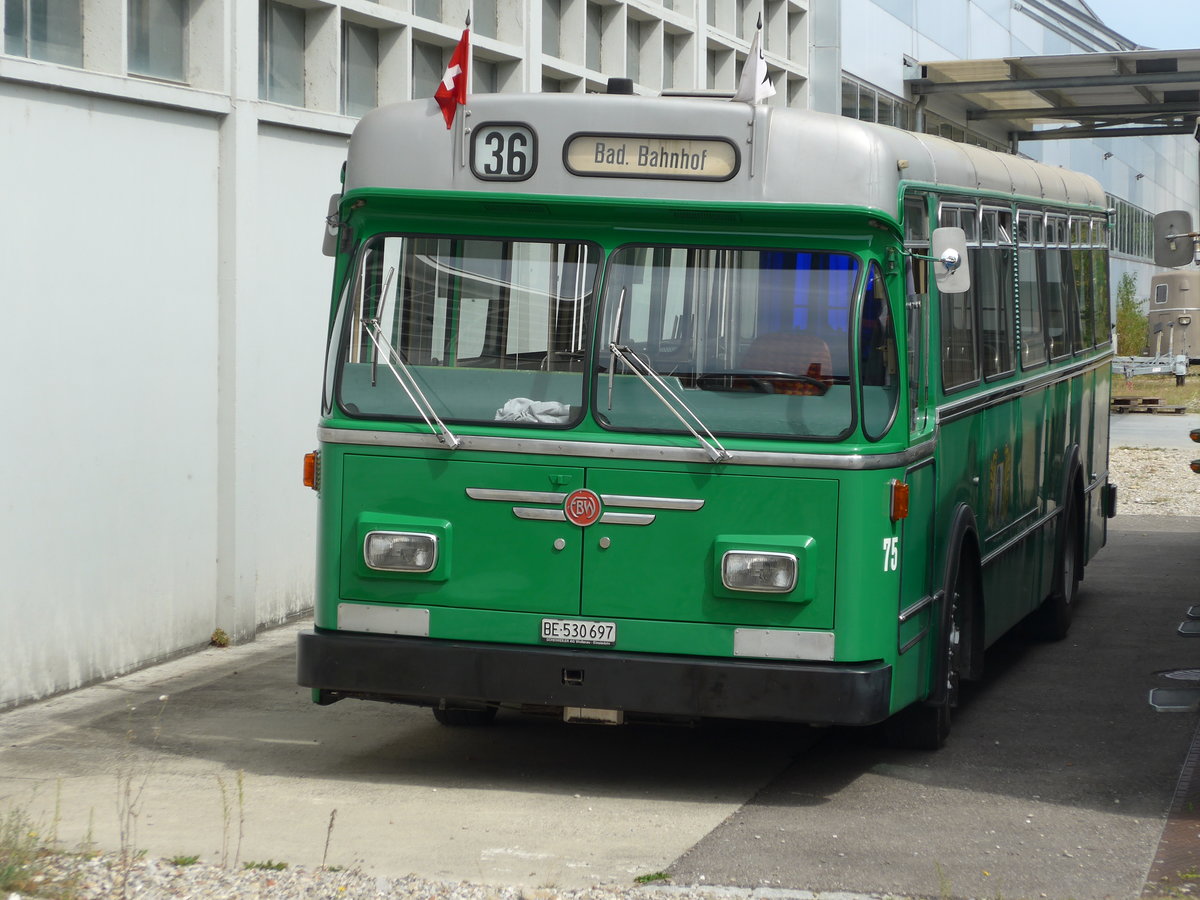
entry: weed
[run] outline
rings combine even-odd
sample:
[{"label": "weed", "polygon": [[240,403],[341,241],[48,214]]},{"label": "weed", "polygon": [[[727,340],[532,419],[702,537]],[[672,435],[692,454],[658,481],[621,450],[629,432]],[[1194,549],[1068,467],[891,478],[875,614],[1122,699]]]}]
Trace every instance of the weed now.
[{"label": "weed", "polygon": [[199,861],[199,855],[181,855],[172,857],[168,861],[173,865],[182,867],[192,865]]},{"label": "weed", "polygon": [[661,871],[637,876],[634,880],[636,884],[648,884],[657,882],[670,880],[670,875],[666,872]]},{"label": "weed", "polygon": [[[222,844],[220,865],[223,869],[230,864],[230,830],[232,818],[232,803],[224,780],[218,774],[216,778],[220,792],[222,811]],[[238,815],[238,825],[237,840],[231,863],[236,866],[239,860],[244,833],[245,817],[245,795],[244,770],[238,770],[235,778]]]},{"label": "weed", "polygon": [[25,889],[40,872],[37,863],[40,847],[40,841],[34,825],[23,810],[14,809],[7,812],[0,820],[0,891],[17,891]]},{"label": "weed", "polygon": [[336,808],[331,811],[322,859],[321,865],[322,869],[327,868],[326,864],[328,855],[329,847],[332,835],[337,812]]},{"label": "weed", "polygon": [[940,863],[936,862],[934,864],[939,886],[939,897],[943,900],[948,900],[952,896],[951,891],[950,881]]},{"label": "weed", "polygon": [[276,861],[269,859],[265,861],[248,861],[243,864],[243,869],[248,870],[259,870],[280,871],[285,870],[288,866],[288,862]]},{"label": "weed", "polygon": [[229,646],[230,642],[229,635],[223,629],[218,627],[212,633],[210,640],[210,645],[219,648],[225,648]]},{"label": "weed", "polygon": [[220,864],[222,868],[228,867],[229,859],[229,835],[231,816],[231,809],[228,794],[224,780],[218,774],[216,778],[221,796],[222,816],[222,842]]},{"label": "weed", "polygon": [[23,894],[66,900],[75,896],[75,876],[60,880],[48,874],[48,862],[52,860],[54,851],[47,843],[40,828],[28,815],[24,809],[11,808],[0,815],[0,896],[16,896]]},{"label": "weed", "polygon": [[[126,733],[129,748],[118,773],[118,792],[117,799],[121,882],[119,896],[124,899],[127,895],[129,869],[133,861],[144,855],[144,851],[134,851],[138,823],[142,810],[142,800],[151,775],[152,768],[146,768],[137,779],[134,774],[135,764],[133,746],[138,738],[131,719],[137,707],[130,707],[128,711],[130,723]],[[152,732],[151,747],[156,746],[161,736],[161,720],[170,696],[164,694],[158,697],[159,706],[152,720]]]}]

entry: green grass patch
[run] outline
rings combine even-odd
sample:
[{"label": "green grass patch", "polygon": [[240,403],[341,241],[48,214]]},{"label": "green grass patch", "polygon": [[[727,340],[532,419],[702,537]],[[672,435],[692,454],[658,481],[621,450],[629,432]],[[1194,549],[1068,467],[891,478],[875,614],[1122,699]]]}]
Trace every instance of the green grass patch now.
[{"label": "green grass patch", "polygon": [[670,876],[668,873],[660,871],[661,872],[649,873],[638,876],[633,880],[638,884],[648,884],[665,881],[669,880]]},{"label": "green grass patch", "polygon": [[269,859],[265,861],[248,861],[243,864],[244,870],[259,870],[280,871],[285,870],[288,866],[288,862],[276,861]]}]

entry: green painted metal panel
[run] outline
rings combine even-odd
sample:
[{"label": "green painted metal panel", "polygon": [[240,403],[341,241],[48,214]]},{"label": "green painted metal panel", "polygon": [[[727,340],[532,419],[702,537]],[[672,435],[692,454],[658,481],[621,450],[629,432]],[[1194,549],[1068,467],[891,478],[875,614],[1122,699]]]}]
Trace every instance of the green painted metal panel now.
[{"label": "green painted metal panel", "polygon": [[[472,499],[466,491],[506,491],[535,495],[564,493],[583,486],[583,470],[572,466],[481,463],[420,457],[348,454],[345,461],[340,542],[343,562],[339,587],[341,598],[376,603],[411,603],[479,609],[510,609],[562,615],[578,615],[581,545],[570,523],[516,518],[515,508],[555,509],[553,502]],[[423,574],[370,572],[361,565],[361,523],[383,521],[401,524],[407,521],[417,530],[424,518],[445,522],[453,575],[442,581]]]},{"label": "green painted metal panel", "polygon": [[[839,488],[835,480],[805,476],[786,478],[712,473],[705,475],[629,470],[590,470],[587,485],[599,494],[701,499],[704,505],[699,510],[659,510],[648,525],[590,526],[585,534],[583,614],[591,616],[619,616],[681,621],[705,621],[751,625],[825,629],[833,627]],[[754,535],[739,546],[752,550],[776,550],[798,554],[811,572],[813,596],[805,600],[803,582],[786,595],[726,590],[720,583],[718,551],[734,546],[733,534]]]}]

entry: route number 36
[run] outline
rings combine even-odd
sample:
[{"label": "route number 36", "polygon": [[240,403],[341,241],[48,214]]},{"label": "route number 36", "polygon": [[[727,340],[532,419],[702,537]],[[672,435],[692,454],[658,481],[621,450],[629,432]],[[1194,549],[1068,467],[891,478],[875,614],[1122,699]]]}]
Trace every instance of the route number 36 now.
[{"label": "route number 36", "polygon": [[898,553],[899,537],[889,537],[883,539],[883,572],[897,571],[898,566]]},{"label": "route number 36", "polygon": [[485,123],[473,129],[471,161],[473,174],[482,180],[522,180],[532,175],[536,165],[536,140],[531,130],[523,125],[496,123]]}]

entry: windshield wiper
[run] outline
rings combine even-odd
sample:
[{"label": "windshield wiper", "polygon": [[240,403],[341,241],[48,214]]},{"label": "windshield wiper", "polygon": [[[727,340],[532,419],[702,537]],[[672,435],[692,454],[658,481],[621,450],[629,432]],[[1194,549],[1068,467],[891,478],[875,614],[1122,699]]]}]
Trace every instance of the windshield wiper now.
[{"label": "windshield wiper", "polygon": [[[731,455],[711,432],[703,422],[671,388],[646,360],[629,347],[618,343],[625,295],[624,287],[619,298],[613,334],[608,346],[610,354],[609,381],[609,409],[612,409],[612,382],[616,359],[620,360],[683,425],[697,440],[714,463],[730,459]],[[703,431],[704,436],[681,414],[680,409]]]},{"label": "windshield wiper", "polygon": [[385,356],[384,363],[437,439],[451,450],[461,446],[461,440],[452,433],[440,418],[431,403],[422,391],[417,380],[384,333],[380,324],[387,297],[387,290],[396,269],[391,268],[385,281],[375,317],[364,320],[364,325],[370,338],[376,349],[376,355],[372,363],[372,385],[375,385],[375,372],[380,354]]}]

